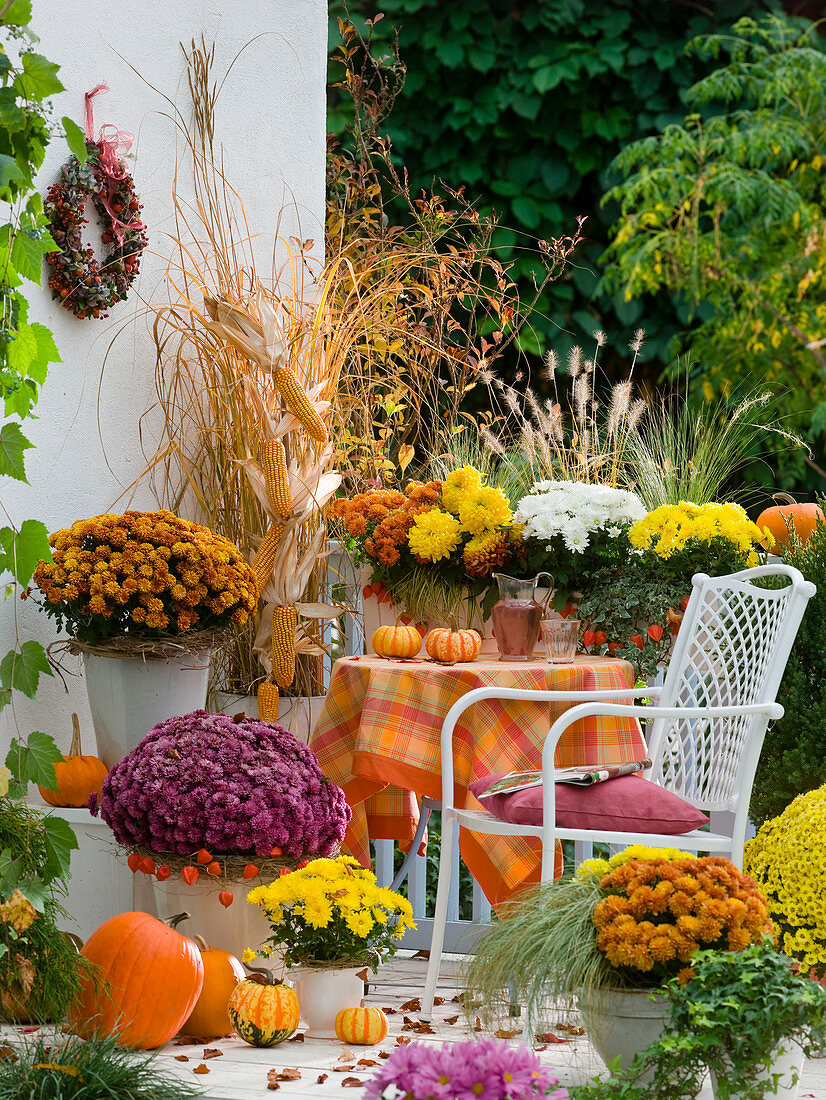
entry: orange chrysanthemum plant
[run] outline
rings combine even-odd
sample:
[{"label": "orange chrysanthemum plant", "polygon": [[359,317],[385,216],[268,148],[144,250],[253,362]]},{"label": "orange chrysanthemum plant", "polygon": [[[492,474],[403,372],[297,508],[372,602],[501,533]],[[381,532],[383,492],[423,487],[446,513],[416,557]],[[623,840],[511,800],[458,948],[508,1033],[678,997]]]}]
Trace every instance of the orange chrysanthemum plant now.
[{"label": "orange chrysanthemum plant", "polygon": [[691,976],[690,961],[696,950],[710,948],[737,951],[773,932],[767,901],[753,880],[724,857],[687,857],[680,859],[654,859],[632,860],[607,873],[599,885],[604,896],[594,907],[593,918],[599,951],[633,986],[656,987],[675,975],[686,981]]},{"label": "orange chrysanthemum plant", "polygon": [[33,578],[43,595],[45,610],[83,646],[127,645],[131,639],[163,646],[164,640],[188,637],[244,624],[256,607],[258,590],[252,570],[235,544],[204,526],[183,520],[167,510],[152,512],[128,511],[122,515],[107,514],[81,520],[49,536],[54,561],[39,563]]}]

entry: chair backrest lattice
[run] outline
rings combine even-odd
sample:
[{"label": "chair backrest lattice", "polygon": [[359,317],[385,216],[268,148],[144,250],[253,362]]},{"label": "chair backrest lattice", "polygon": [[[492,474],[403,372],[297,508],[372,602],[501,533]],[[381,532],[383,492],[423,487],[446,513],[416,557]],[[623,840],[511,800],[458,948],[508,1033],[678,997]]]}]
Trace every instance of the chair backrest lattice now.
[{"label": "chair backrest lattice", "polygon": [[[806,603],[816,589],[795,568],[779,565],[761,567],[714,579],[700,573],[693,578],[693,589],[664,681],[659,704],[664,707],[713,707],[773,703]],[[706,810],[735,810],[742,786],[750,787],[767,722],[762,716],[653,719],[648,745],[653,759],[652,779]],[[763,587],[753,582],[770,576],[787,581],[782,587]]]}]

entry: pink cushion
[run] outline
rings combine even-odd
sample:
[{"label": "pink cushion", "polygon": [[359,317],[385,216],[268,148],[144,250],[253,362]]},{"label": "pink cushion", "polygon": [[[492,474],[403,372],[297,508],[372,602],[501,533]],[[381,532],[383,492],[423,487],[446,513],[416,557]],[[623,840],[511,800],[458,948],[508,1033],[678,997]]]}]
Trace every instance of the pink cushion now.
[{"label": "pink cushion", "polygon": [[[556,783],[556,820],[559,827],[677,835],[690,831],[708,823],[709,818],[688,802],[664,788],[636,775],[628,775],[585,787]],[[511,823],[541,826],[542,822],[542,786],[537,786],[508,794],[499,794],[482,800],[481,805],[500,820]],[[477,796],[501,776],[488,776],[470,784],[470,792]]]}]

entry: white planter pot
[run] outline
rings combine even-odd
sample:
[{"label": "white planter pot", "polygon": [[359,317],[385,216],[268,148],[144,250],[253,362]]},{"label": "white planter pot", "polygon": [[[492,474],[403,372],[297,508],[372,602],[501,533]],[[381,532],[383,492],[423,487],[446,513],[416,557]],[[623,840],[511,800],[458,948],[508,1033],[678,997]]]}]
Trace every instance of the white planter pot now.
[{"label": "white planter pot", "polygon": [[[778,1077],[776,1091],[767,1090],[767,1096],[777,1097],[781,1100],[796,1100],[798,1093],[799,1083],[805,1060],[803,1049],[794,1040],[784,1040],[774,1049],[771,1069],[761,1069],[754,1079],[759,1082],[768,1082]],[[710,1067],[710,1074],[715,1097],[718,1095],[718,1075],[714,1067]],[[731,1093],[728,1100],[739,1100],[741,1093]]]},{"label": "white planter pot", "polygon": [[[636,1054],[659,1038],[668,1014],[668,1000],[659,993],[650,1001],[652,990],[636,990],[620,991],[605,989],[587,996],[580,995],[579,1001],[586,1035],[607,1066],[619,1056],[621,1068],[627,1068]],[[648,1075],[640,1077],[640,1084],[646,1083]]]},{"label": "white planter pot", "polygon": [[120,658],[84,654],[83,659],[86,685],[97,744],[97,754],[109,768],[135,747],[151,728],[167,718],[188,713],[205,707],[208,686],[211,652],[206,649],[194,653],[167,659]]},{"label": "white planter pot", "polygon": [[287,976],[295,979],[301,1017],[306,1027],[305,1036],[311,1038],[336,1038],[335,1019],[340,1010],[358,1006],[364,995],[364,981],[357,976],[360,968],[340,969],[291,968]]},{"label": "white planter pot", "polygon": [[[320,716],[326,696],[300,697],[281,696],[279,700],[278,723],[300,741],[307,743]],[[258,704],[255,696],[238,696],[217,691],[216,701],[221,713],[231,714],[242,713],[258,718]]]},{"label": "white planter pot", "polygon": [[[143,875],[136,876],[136,889],[146,888],[146,894],[140,900],[149,903],[139,906],[147,911],[154,909],[154,916],[164,919],[181,912],[188,912],[191,918],[179,927],[184,935],[201,934],[211,947],[227,951],[240,959],[245,948],[258,949],[271,934],[271,928],[259,906],[250,904],[245,900],[249,891],[260,880],[229,882],[202,874],[196,884],[188,885],[176,875],[162,881]],[[228,908],[220,903],[218,895],[225,888],[233,892],[234,900]],[[262,961],[261,965],[273,966],[277,974],[282,963],[276,957],[271,963]]]}]

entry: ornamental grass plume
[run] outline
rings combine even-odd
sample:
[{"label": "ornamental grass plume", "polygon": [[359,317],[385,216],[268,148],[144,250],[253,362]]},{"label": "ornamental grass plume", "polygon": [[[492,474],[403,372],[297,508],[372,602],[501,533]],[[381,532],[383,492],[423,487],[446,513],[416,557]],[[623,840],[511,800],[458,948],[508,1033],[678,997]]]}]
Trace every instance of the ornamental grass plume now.
[{"label": "ornamental grass plume", "polygon": [[99,811],[121,845],[189,856],[204,847],[215,855],[251,853],[266,858],[276,846],[288,858],[331,855],[342,841],[352,813],[340,788],[323,776],[313,751],[281,727],[240,715],[211,714],[201,710],[160,722],[112,768],[103,784],[99,805],[94,794],[89,801],[93,814]]},{"label": "ornamental grass plume", "polygon": [[[375,970],[382,959],[394,953],[407,930],[416,928],[410,902],[398,893],[377,885],[376,876],[348,855],[334,859],[316,859],[293,872],[284,874],[268,885],[257,886],[248,893],[247,901],[260,907],[271,925],[272,934],[267,943],[284,950],[285,963],[337,967],[366,964]],[[244,953],[244,962],[252,962],[257,953],[249,948]],[[266,945],[260,953],[269,958],[273,951]]]},{"label": "ornamental grass plume", "polygon": [[494,1030],[505,1018],[514,996],[524,1003],[535,1028],[554,1012],[575,1006],[580,995],[592,998],[605,988],[655,988],[676,975],[688,976],[692,952],[710,946],[736,951],[773,930],[766,901],[753,880],[723,857],[692,857],[681,851],[633,845],[608,860],[591,860],[581,864],[575,875],[528,890],[510,902],[476,943],[476,952],[465,965],[466,1011],[471,1018],[478,1014],[484,1027]]},{"label": "ornamental grass plume", "polygon": [[826,785],[798,796],[781,814],[764,822],[754,839],[747,842],[744,853],[744,868],[755,878],[767,897],[769,909],[778,931],[780,948],[788,955],[797,960],[803,973],[811,972],[820,979],[826,978],[826,896],[823,889],[826,867]]},{"label": "ornamental grass plume", "polygon": [[364,1089],[364,1100],[386,1100],[403,1097],[407,1100],[521,1100],[543,1096],[553,1100],[567,1100],[568,1090],[560,1087],[552,1069],[541,1065],[538,1056],[522,1045],[512,1046],[498,1038],[485,1038],[438,1047],[420,1042],[398,1046]]},{"label": "ornamental grass plume", "polygon": [[184,520],[165,509],[154,512],[128,511],[122,515],[106,514],[79,521],[49,536],[54,561],[38,563],[33,579],[43,593],[46,613],[56,619],[59,627],[69,629],[79,641],[90,644],[125,635],[151,638],[244,624],[256,605],[258,592],[254,574],[235,545],[209,528]]}]

